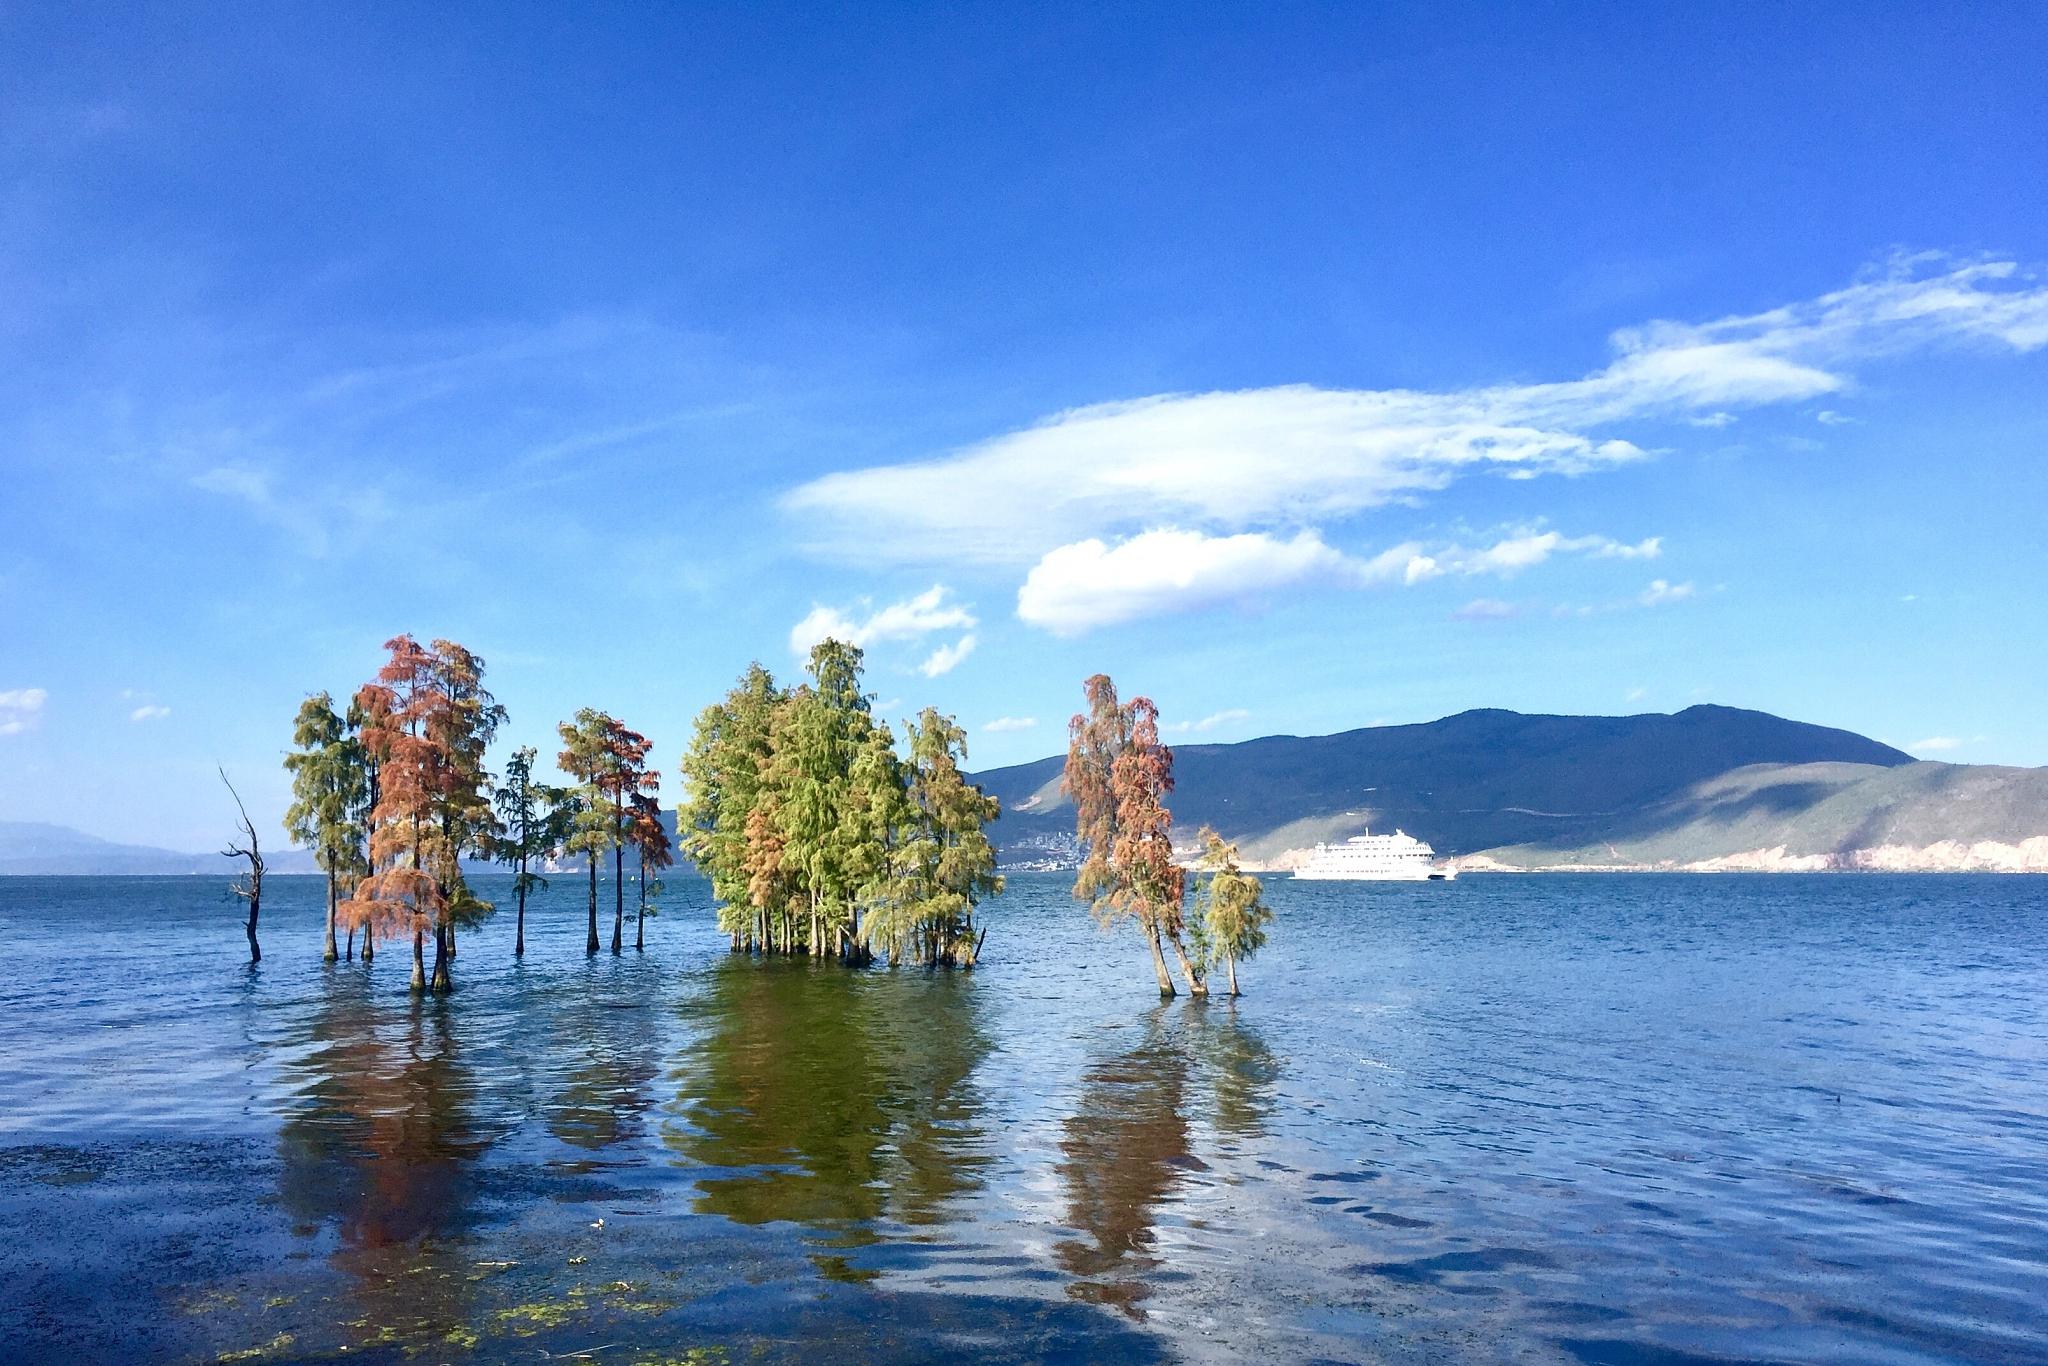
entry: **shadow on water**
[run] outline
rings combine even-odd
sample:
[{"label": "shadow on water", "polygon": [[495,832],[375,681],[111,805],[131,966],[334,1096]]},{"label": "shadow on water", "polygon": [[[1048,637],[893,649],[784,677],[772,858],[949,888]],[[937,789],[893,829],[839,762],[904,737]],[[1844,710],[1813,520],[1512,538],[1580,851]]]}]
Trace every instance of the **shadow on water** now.
[{"label": "shadow on water", "polygon": [[1076,1107],[1063,1123],[1058,1174],[1067,1199],[1067,1223],[1083,1236],[1060,1241],[1054,1250],[1057,1262],[1072,1278],[1066,1292],[1077,1300],[1110,1306],[1141,1321],[1166,1259],[1158,1245],[1160,1216],[1192,1175],[1209,1169],[1195,1151],[1197,1110],[1204,1110],[1221,1149],[1260,1137],[1270,1110],[1277,1067],[1268,1048],[1228,1005],[1182,1003],[1158,1005],[1143,1016],[1137,1044],[1091,1063],[1085,1074]]},{"label": "shadow on water", "polygon": [[[683,1009],[696,1035],[670,1075],[677,1090],[664,1140],[678,1163],[697,1169],[695,1210],[748,1225],[787,1222],[804,1226],[819,1246],[845,1251],[879,1242],[889,1223],[913,1228],[940,1223],[952,1201],[979,1188],[990,1153],[979,1119],[982,1101],[973,1076],[990,1051],[973,982],[954,974],[846,972],[833,965],[735,959],[714,967],[705,991]],[[831,1252],[812,1258],[828,1278],[866,1280],[877,1274]]]}]

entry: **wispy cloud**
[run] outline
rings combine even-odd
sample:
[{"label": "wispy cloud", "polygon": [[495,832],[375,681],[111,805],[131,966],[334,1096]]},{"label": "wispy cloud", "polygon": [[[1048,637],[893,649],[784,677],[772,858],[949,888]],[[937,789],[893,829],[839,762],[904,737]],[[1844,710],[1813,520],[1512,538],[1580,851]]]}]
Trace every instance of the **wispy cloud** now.
[{"label": "wispy cloud", "polygon": [[1017,616],[1027,623],[1066,637],[1142,617],[1262,598],[1285,590],[1316,584],[1356,588],[1416,584],[1450,575],[1510,577],[1562,553],[1634,560],[1656,558],[1661,552],[1660,537],[1629,543],[1598,535],[1570,537],[1554,531],[1516,530],[1487,546],[1405,542],[1369,556],[1355,556],[1331,546],[1314,530],[1285,537],[1260,531],[1218,536],[1194,530],[1161,528],[1111,544],[1095,537],[1050,551],[1029,571],[1017,597]]},{"label": "wispy cloud", "polygon": [[2048,344],[2048,290],[2010,260],[1958,263],[1923,257],[1895,259],[1884,271],[1816,299],[1699,324],[1656,322],[1615,333],[1611,363],[1581,379],[1447,391],[1333,390],[1300,385],[1244,391],[1158,395],[1081,407],[935,459],[828,474],[788,491],[782,506],[817,530],[819,549],[860,555],[1028,564],[1056,547],[1171,525],[1225,533],[1274,528],[1290,531],[1431,493],[1478,472],[1521,478],[1583,475],[1644,458],[1645,448],[1608,430],[1624,423],[1702,420],[1714,425],[1738,408],[1817,399],[1850,388],[1855,363],[1938,346],[1968,345],[2026,351]]},{"label": "wispy cloud", "polygon": [[1003,716],[984,723],[982,730],[989,733],[1006,733],[1024,731],[1035,727],[1039,724],[1036,717],[1023,717]]},{"label": "wispy cloud", "polygon": [[949,672],[965,660],[973,651],[977,642],[975,634],[969,632],[954,642],[937,648],[919,665],[919,671],[927,678],[937,677]]},{"label": "wispy cloud", "polygon": [[1638,602],[1644,606],[1655,606],[1685,600],[1695,595],[1695,585],[1689,581],[1675,584],[1660,578],[1653,581],[1638,597]]},{"label": "wispy cloud", "polygon": [[384,519],[389,507],[379,488],[367,483],[344,492],[318,489],[308,485],[283,494],[270,470],[249,464],[219,464],[189,478],[194,488],[239,502],[258,520],[286,533],[295,549],[317,558],[330,554],[338,534],[353,540]]},{"label": "wispy cloud", "polygon": [[1165,731],[1178,734],[1207,733],[1249,719],[1251,712],[1242,708],[1230,708],[1215,712],[1200,718],[1171,723],[1160,728]]},{"label": "wispy cloud", "polygon": [[1443,574],[1510,576],[1542,564],[1556,554],[1583,554],[1598,558],[1653,559],[1662,554],[1662,537],[1652,537],[1633,544],[1598,535],[1567,537],[1555,531],[1522,531],[1508,536],[1490,546],[1474,549],[1452,546],[1426,554],[1417,549],[1403,569],[1403,580],[1412,583]]},{"label": "wispy cloud", "polygon": [[139,723],[168,717],[172,710],[167,706],[155,704],[146,704],[131,710],[129,718],[131,722]]},{"label": "wispy cloud", "polygon": [[1905,747],[1910,751],[1919,752],[1946,752],[1959,749],[1964,742],[1960,738],[1942,735],[1936,735],[1916,741]]},{"label": "wispy cloud", "polygon": [[49,693],[43,688],[31,687],[0,691],[0,736],[17,735],[34,728],[39,721]]},{"label": "wispy cloud", "polygon": [[1509,619],[1518,615],[1519,610],[1513,603],[1493,598],[1477,598],[1454,610],[1451,614],[1452,619],[1464,621],[1496,621]]},{"label": "wispy cloud", "polygon": [[846,610],[818,604],[790,630],[790,649],[800,657],[807,655],[813,646],[828,638],[864,648],[876,642],[914,640],[941,630],[969,630],[979,624],[970,607],[954,600],[948,587],[939,584],[919,594],[876,608],[866,601]]}]

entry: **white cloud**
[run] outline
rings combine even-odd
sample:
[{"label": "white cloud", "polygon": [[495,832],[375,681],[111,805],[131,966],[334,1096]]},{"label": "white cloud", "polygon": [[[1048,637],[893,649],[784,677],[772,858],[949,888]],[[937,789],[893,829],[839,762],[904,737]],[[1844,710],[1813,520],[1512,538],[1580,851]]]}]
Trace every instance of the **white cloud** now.
[{"label": "white cloud", "polygon": [[1005,733],[1022,731],[1036,727],[1038,722],[1036,717],[1019,717],[1003,716],[985,723],[982,727],[983,731],[991,733]]},{"label": "white cloud", "polygon": [[1637,599],[1642,606],[1653,606],[1685,600],[1695,595],[1695,585],[1690,581],[1674,584],[1660,578],[1653,581]]},{"label": "white cloud", "polygon": [[1726,411],[1717,411],[1684,419],[1687,425],[1707,429],[1721,429],[1733,424],[1738,420],[1735,415]]},{"label": "white cloud", "polygon": [[1633,687],[1628,690],[1624,697],[1624,701],[1631,704],[1641,701],[1647,696],[1647,689],[1640,687]]},{"label": "white cloud", "polygon": [[1580,553],[1599,558],[1653,559],[1662,554],[1661,537],[1652,537],[1631,545],[1599,534],[1568,538],[1555,531],[1517,533],[1489,547],[1476,550],[1451,549],[1433,554],[1432,560],[1447,571],[1470,575],[1487,573],[1508,576],[1541,564],[1557,553]]},{"label": "white cloud", "polygon": [[1505,620],[1518,615],[1518,610],[1513,603],[1491,598],[1478,598],[1453,611],[1451,615],[1454,620],[1473,621]]},{"label": "white cloud", "polygon": [[32,687],[0,691],[0,737],[20,734],[35,727],[48,697],[46,689]]},{"label": "white cloud", "polygon": [[168,717],[171,713],[171,709],[167,706],[152,704],[146,704],[131,711],[130,718],[131,722],[141,722]]},{"label": "white cloud", "polygon": [[1896,259],[1886,271],[1814,300],[1699,324],[1657,322],[1615,333],[1613,361],[1581,379],[1447,391],[1331,390],[1302,385],[1230,392],[1163,394],[1078,408],[932,460],[831,473],[787,492],[782,507],[814,529],[816,548],[874,558],[1031,563],[1053,546],[1082,544],[1167,524],[1223,533],[1276,528],[1287,532],[1437,491],[1472,473],[1577,476],[1641,458],[1643,448],[1606,430],[1624,422],[1709,421],[1740,407],[1813,400],[1851,387],[1851,363],[1937,345],[1971,344],[2029,351],[2048,344],[2048,289],[2010,262],[1957,263],[1922,257]]},{"label": "white cloud", "polygon": [[1360,588],[1394,584],[1413,585],[1449,575],[1509,577],[1559,554],[1583,554],[1601,558],[1650,559],[1661,554],[1661,537],[1630,544],[1600,535],[1568,537],[1554,531],[1519,530],[1491,545],[1474,548],[1405,542],[1366,558],[1341,552],[1310,530],[1285,538],[1264,532],[1217,536],[1189,530],[1160,528],[1111,545],[1097,537],[1053,550],[1030,570],[1018,594],[1017,615],[1028,624],[1069,636],[1140,617],[1192,610],[1314,584]]},{"label": "white cloud", "polygon": [[865,617],[858,616],[858,608],[851,611],[818,605],[791,629],[790,649],[800,657],[807,656],[812,647],[828,638],[864,648],[875,642],[913,640],[936,631],[973,628],[979,623],[968,606],[949,600],[949,590],[940,584],[924,592],[868,612]]},{"label": "white cloud", "polygon": [[975,635],[970,631],[953,644],[941,646],[933,651],[919,667],[922,674],[928,678],[940,676],[954,669],[971,654],[977,643]]},{"label": "white cloud", "polygon": [[1054,549],[1033,567],[1018,593],[1017,614],[1021,620],[1060,635],[1075,635],[1098,627],[1169,611],[1179,611],[1257,594],[1317,579],[1337,579],[1358,574],[1365,566],[1323,542],[1315,532],[1302,532],[1287,540],[1261,533],[1217,537],[1191,531],[1157,529],[1111,546],[1096,538]]},{"label": "white cloud", "polygon": [[1960,748],[1963,742],[1959,738],[1937,735],[1916,741],[1906,747],[1909,751],[1922,752],[1947,752]]},{"label": "white cloud", "polygon": [[1206,733],[1248,719],[1252,713],[1242,708],[1228,708],[1199,718],[1172,723],[1160,728],[1166,732],[1179,734]]},{"label": "white cloud", "polygon": [[1823,425],[1834,426],[1847,425],[1853,422],[1854,420],[1840,413],[1830,410],[1821,410],[1816,415],[1816,421]]}]

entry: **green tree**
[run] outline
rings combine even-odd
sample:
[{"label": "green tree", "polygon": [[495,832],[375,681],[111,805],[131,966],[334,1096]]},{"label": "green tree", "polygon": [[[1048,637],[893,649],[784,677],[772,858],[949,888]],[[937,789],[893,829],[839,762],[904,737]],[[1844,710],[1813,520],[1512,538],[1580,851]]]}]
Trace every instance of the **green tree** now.
[{"label": "green tree", "polygon": [[294,751],[283,761],[292,778],[293,800],[283,820],[293,842],[312,851],[327,880],[327,902],[323,957],[328,963],[338,960],[336,925],[340,891],[368,872],[363,846],[364,824],[372,794],[367,754],[346,719],[335,711],[331,695],[323,691],[305,698],[294,721]]},{"label": "green tree", "polygon": [[895,961],[971,965],[980,941],[973,908],[1002,887],[985,829],[998,804],[967,782],[959,766],[965,755],[965,734],[954,721],[929,709],[906,729],[908,757],[900,754],[889,726],[876,720],[861,681],[862,653],[844,642],[826,640],[812,650],[808,682],[783,692],[757,663],[722,701],[702,712],[683,764],[688,795],[678,815],[684,848],[710,876],[732,949],[838,955],[850,963],[870,962],[879,951]]},{"label": "green tree", "polygon": [[566,789],[535,781],[532,771],[538,752],[530,746],[516,749],[494,794],[501,830],[494,846],[493,859],[513,869],[517,912],[515,956],[523,956],[525,909],[530,892],[547,888],[547,879],[533,869],[556,853],[570,834],[576,807]]},{"label": "green tree", "polygon": [[785,695],[765,668],[755,662],[722,701],[704,709],[698,716],[692,742],[681,763],[687,793],[677,812],[681,848],[710,880],[719,909],[719,927],[730,936],[733,950],[767,946],[767,910],[756,902],[752,889],[754,875],[748,832],[763,796],[762,774],[772,755],[772,730]]},{"label": "green tree", "polygon": [[1004,888],[985,826],[999,815],[999,802],[967,781],[959,763],[967,756],[964,730],[951,718],[928,707],[906,728],[910,762],[886,767],[877,760],[866,788],[879,813],[871,839],[886,854],[885,871],[861,926],[869,944],[887,948],[893,960],[973,966],[982,940],[974,922],[975,905]]},{"label": "green tree", "polygon": [[1249,961],[1266,942],[1266,927],[1272,919],[1272,910],[1264,903],[1259,879],[1240,870],[1236,846],[1227,842],[1213,829],[1204,827],[1200,834],[1204,851],[1199,862],[1192,929],[1198,957],[1206,968],[1221,962],[1225,968],[1231,997],[1240,995],[1235,969],[1239,960]]},{"label": "green tree", "polygon": [[558,762],[565,771],[580,780],[580,807],[566,847],[584,853],[591,860],[590,913],[587,953],[596,954],[599,943],[596,926],[596,861],[610,850],[614,859],[615,917],[611,948],[614,955],[623,952],[623,860],[631,829],[633,797],[659,788],[659,774],[645,766],[651,742],[606,713],[586,708],[579,711],[574,722],[559,727],[565,746]]},{"label": "green tree", "polygon": [[765,776],[777,787],[782,863],[793,871],[807,903],[807,943],[811,956],[849,949],[859,941],[853,897],[860,884],[867,831],[855,801],[853,766],[875,730],[869,697],[861,691],[861,650],[829,639],[813,648],[808,666],[813,681],[791,695]]},{"label": "green tree", "polygon": [[580,709],[572,722],[561,723],[557,728],[564,746],[557,758],[558,767],[576,783],[571,792],[569,829],[562,845],[567,852],[584,856],[588,873],[587,955],[595,955],[601,948],[597,925],[597,902],[598,862],[608,846],[611,826],[599,780],[604,770],[608,716],[593,709]]}]

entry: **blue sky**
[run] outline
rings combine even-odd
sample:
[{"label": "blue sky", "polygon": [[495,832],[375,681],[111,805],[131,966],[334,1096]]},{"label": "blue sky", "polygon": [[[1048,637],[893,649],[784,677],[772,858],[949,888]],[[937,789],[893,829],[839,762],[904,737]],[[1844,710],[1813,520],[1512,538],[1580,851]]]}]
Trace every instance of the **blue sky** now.
[{"label": "blue sky", "polygon": [[485,655],[515,741],[549,745],[555,720],[596,704],[648,732],[672,777],[692,717],[753,657],[789,673],[805,636],[837,629],[867,643],[873,690],[898,715],[932,702],[968,724],[976,764],[1016,762],[1057,749],[1083,675],[1106,668],[1191,741],[1426,719],[1474,706],[1609,714],[1721,701],[1852,728],[1953,761],[2048,764],[2048,644],[2039,628],[2048,555],[2048,115],[2039,96],[2048,14],[2040,5],[1742,7],[1710,16],[1621,6],[936,7],[356,6],[113,10],[28,4],[0,12],[0,818],[52,820],[123,839],[205,848],[228,822],[216,763],[269,812],[285,800],[278,759],[301,695],[360,683],[395,631],[455,637]]}]

